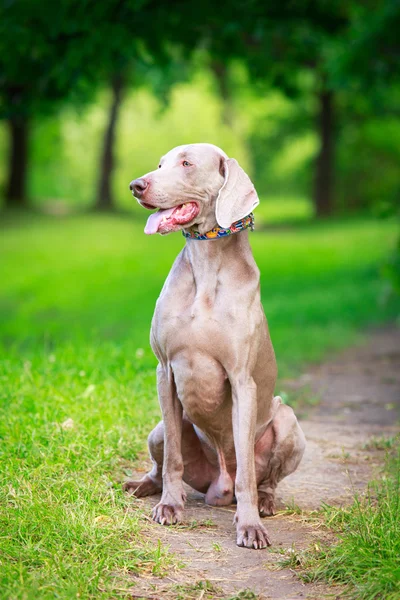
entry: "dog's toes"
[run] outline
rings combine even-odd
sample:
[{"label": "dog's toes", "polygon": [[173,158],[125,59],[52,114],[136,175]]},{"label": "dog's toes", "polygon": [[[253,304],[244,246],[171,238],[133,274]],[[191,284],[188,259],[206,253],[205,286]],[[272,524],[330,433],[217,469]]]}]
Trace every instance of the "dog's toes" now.
[{"label": "dog's toes", "polygon": [[142,480],[138,481],[133,480],[127,481],[123,484],[123,490],[137,497],[143,497],[155,494],[161,492],[162,486],[153,481],[150,477],[146,477]]},{"label": "dog's toes", "polygon": [[266,547],[272,545],[267,531],[264,526],[260,523],[259,525],[249,526],[244,526],[238,527],[237,536],[237,545],[243,547],[257,549],[262,549]]},{"label": "dog's toes", "polygon": [[258,508],[260,516],[264,517],[267,516],[273,516],[276,512],[275,495],[272,493],[268,493],[262,492],[258,494]]},{"label": "dog's toes", "polygon": [[160,503],[155,506],[152,512],[153,520],[163,525],[172,525],[176,524],[181,521],[183,509],[177,506],[166,504]]}]

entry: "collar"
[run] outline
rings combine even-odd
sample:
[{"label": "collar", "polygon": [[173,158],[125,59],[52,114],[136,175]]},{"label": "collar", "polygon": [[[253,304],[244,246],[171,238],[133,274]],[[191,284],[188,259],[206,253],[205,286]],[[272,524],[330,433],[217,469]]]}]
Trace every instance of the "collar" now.
[{"label": "collar", "polygon": [[254,228],[254,216],[252,212],[249,215],[235,222],[228,228],[224,228],[217,226],[205,234],[201,234],[197,231],[182,231],[183,236],[187,238],[199,240],[206,240],[215,239],[228,236],[241,231],[250,227],[253,232]]}]

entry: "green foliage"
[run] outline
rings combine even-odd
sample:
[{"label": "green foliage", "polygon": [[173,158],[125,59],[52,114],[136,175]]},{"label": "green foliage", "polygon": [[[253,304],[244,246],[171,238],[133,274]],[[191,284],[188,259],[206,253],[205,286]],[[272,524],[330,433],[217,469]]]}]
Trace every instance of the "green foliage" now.
[{"label": "green foliage", "polygon": [[[94,57],[100,49],[100,35],[96,33],[90,39],[88,33],[95,29],[88,14],[86,3],[67,0],[57,3],[45,1],[39,3],[28,0],[24,0],[20,2],[2,3],[0,15],[0,70],[2,74],[0,81],[0,118],[24,117],[52,111],[57,103],[67,97],[72,98],[75,93],[81,99],[91,94],[92,77],[91,72]],[[101,18],[101,10],[94,16]]]},{"label": "green foliage", "polygon": [[176,15],[169,34],[171,38],[190,48],[200,39],[204,39],[210,56],[225,63],[231,59],[241,59],[246,63],[256,80],[271,83],[291,95],[296,94],[298,87],[297,77],[299,69],[313,67],[324,59],[324,42],[339,34],[348,25],[348,15],[345,8],[341,2],[284,2],[267,5],[259,0],[252,0],[244,4],[230,1],[223,11],[215,11],[212,3],[207,1],[191,6],[191,21],[187,22],[184,2],[175,2]]},{"label": "green foliage", "polygon": [[[207,141],[219,145],[238,160],[253,177],[261,194],[264,188],[269,195],[285,184],[292,189],[292,196],[300,194],[295,181],[303,166],[304,143],[292,134],[291,143],[283,147],[283,155],[273,150],[277,133],[267,141],[268,146],[267,157],[255,171],[251,153],[246,141],[248,134],[259,127],[262,112],[267,112],[267,119],[274,132],[279,128],[274,122],[287,110],[285,101],[279,94],[260,100],[253,96],[238,98],[234,126],[229,127],[221,123],[222,101],[214,94],[212,77],[208,71],[198,70],[190,83],[176,84],[171,91],[169,106],[165,108],[148,89],[127,93],[121,110],[115,151],[117,156],[114,180],[114,189],[118,206],[125,209],[135,209],[136,203],[129,192],[128,183],[135,177],[154,169],[161,155],[175,145],[195,141]],[[97,177],[102,134],[106,126],[109,94],[104,91],[97,96],[97,102],[84,111],[70,107],[65,109],[55,118],[41,119],[35,126],[32,138],[32,166],[30,176],[30,192],[34,205],[39,206],[55,200],[62,200],[67,208],[90,206]],[[304,209],[305,202],[300,200],[297,212],[302,215],[308,213]],[[2,146],[0,137],[0,152],[5,150],[5,139]],[[290,204],[297,202],[294,197]],[[287,185],[288,179],[292,185]]]},{"label": "green foliage", "polygon": [[[0,12],[0,118],[55,115],[63,104],[78,106],[93,100],[99,87],[119,73],[126,87],[153,89],[155,97],[144,90],[138,94],[128,94],[117,132],[125,140],[118,144],[117,196],[123,197],[122,189],[134,170],[139,174],[151,168],[163,150],[184,141],[210,140],[235,153],[254,178],[260,194],[309,195],[314,175],[313,163],[321,142],[321,132],[315,129],[316,94],[325,89],[334,90],[336,119],[331,134],[337,143],[335,188],[336,207],[347,213],[398,201],[399,180],[398,169],[399,154],[397,113],[399,88],[394,76],[400,58],[395,34],[400,13],[397,2],[380,0],[376,11],[358,2],[286,2],[270,7],[257,0],[241,5],[230,3],[219,14],[208,1],[191,7],[191,19],[187,19],[187,4],[127,0],[121,4],[114,0],[102,2],[63,0],[58,4],[25,0],[3,4]],[[106,91],[101,101],[78,121],[75,110],[68,110],[55,121],[36,124],[32,154],[42,173],[33,165],[30,175],[33,198],[62,198],[76,204],[91,204],[98,175],[98,161],[101,136],[105,128]],[[203,68],[217,62],[227,71],[227,96],[223,102],[215,96],[220,87]],[[228,101],[232,123],[221,124]],[[161,115],[167,97],[171,98],[171,106]],[[182,84],[192,74],[193,85]]]},{"label": "green foliage", "polygon": [[384,215],[399,205],[400,184],[398,167],[400,159],[399,143],[400,131],[397,109],[400,99],[400,87],[395,85],[385,87],[385,107],[375,104],[372,97],[362,93],[358,94],[342,92],[338,95],[340,123],[337,138],[338,142],[336,158],[337,164],[337,207],[339,212],[353,212],[370,208],[376,214]]},{"label": "green foliage", "polygon": [[[311,167],[317,147],[317,139],[308,120],[303,120],[304,112],[311,116],[311,108],[289,100],[277,92],[271,92],[261,97],[251,88],[243,68],[233,68],[232,79],[238,90],[233,99],[233,121],[231,127],[222,123],[223,102],[215,95],[211,73],[200,69],[190,82],[176,84],[171,91],[169,104],[166,109],[148,89],[127,93],[121,109],[116,147],[116,167],[113,183],[117,206],[126,210],[136,208],[126,184],[133,178],[153,169],[162,153],[180,143],[203,140],[215,143],[237,158],[253,179],[260,195],[269,199],[276,198],[275,210],[271,202],[269,206],[282,222],[285,213],[291,218],[292,209],[301,216],[313,216],[310,194]],[[88,109],[65,108],[57,117],[38,120],[33,128],[31,148],[32,163],[29,180],[29,194],[35,207],[62,201],[65,210],[90,206],[95,193],[102,136],[106,126],[109,92],[103,91],[97,95],[97,101]],[[393,117],[366,119],[362,126],[349,119],[341,130],[337,159],[337,207],[340,212],[374,211],[380,212],[397,200],[396,194],[400,185],[397,165],[400,134]],[[0,126],[0,158],[6,156],[7,149],[5,129]],[[0,169],[0,185],[6,174]]]},{"label": "green foliage", "polygon": [[400,296],[400,239],[399,237],[395,248],[391,254],[388,260],[385,264],[382,269],[382,273],[389,283],[390,287],[390,291],[395,293],[398,296]]},{"label": "green foliage", "polygon": [[[122,3],[115,0],[96,2],[89,0],[65,0],[55,3],[50,0],[21,0],[17,2],[1,3],[0,12],[0,118],[23,118],[54,113],[62,103],[80,104],[91,100],[100,83],[116,74],[126,74],[136,59],[143,64],[146,56],[146,44],[151,46],[151,54],[153,62],[167,65],[167,55],[163,49],[161,32],[163,26],[154,13],[154,8],[148,0],[128,0]],[[162,4],[158,11],[164,15]]]},{"label": "green foliage", "polygon": [[[64,0],[58,3],[24,0],[2,4],[0,11],[0,118],[53,116],[63,104],[78,106],[93,100],[100,85],[119,74],[127,87],[149,87],[155,91],[156,99],[145,92],[134,99],[130,93],[118,131],[126,140],[118,148],[119,164],[129,161],[131,154],[126,151],[128,134],[145,155],[153,154],[155,141],[169,137],[165,146],[207,137],[238,154],[255,178],[260,194],[292,194],[309,195],[314,174],[312,164],[321,143],[321,133],[315,129],[316,94],[324,90],[335,91],[336,124],[332,123],[331,137],[337,141],[336,202],[343,211],[358,210],[398,200],[399,131],[397,122],[399,49],[396,38],[400,13],[397,1],[380,0],[374,10],[360,2],[287,2],[269,6],[257,0],[242,5],[230,1],[219,13],[209,1],[192,6],[188,20],[186,3],[178,1],[171,6],[165,2],[107,0],[103,2]],[[35,197],[61,197],[74,202],[91,203],[97,177],[100,136],[104,128],[103,102],[88,113],[98,115],[92,135],[89,115],[84,123],[77,123],[73,113],[64,113],[56,124],[40,123],[36,130],[33,157],[39,158],[46,176],[30,173]],[[222,125],[224,107],[210,89],[210,77],[203,71],[206,63],[221,65],[227,74],[227,94],[233,123]],[[62,162],[84,155],[72,174],[57,176]],[[174,106],[158,119],[160,110],[170,95]],[[187,78],[194,74],[194,86],[172,85]],[[64,148],[74,137],[81,148]],[[48,135],[48,126],[57,132],[58,141]],[[76,129],[91,131],[82,140]],[[43,185],[43,179],[51,181],[49,195]],[[138,166],[151,161],[136,158]],[[157,156],[164,143],[158,143]]]},{"label": "green foliage", "polygon": [[355,1],[348,3],[348,12],[349,18],[348,25],[341,39],[335,40],[328,56],[328,69],[332,84],[336,87],[362,90],[375,100],[383,100],[386,86],[392,82],[398,82],[398,75],[400,68],[400,46],[398,42],[398,33],[400,26],[400,6],[396,0],[379,0],[375,2],[359,2]]},{"label": "green foliage", "polygon": [[[130,210],[135,204],[126,185],[132,178],[153,169],[162,153],[181,143],[197,141],[207,141],[215,143],[237,158],[253,179],[260,195],[276,199],[276,212],[280,214],[280,205],[285,206],[287,196],[292,199],[289,204],[297,202],[296,197],[310,198],[312,166],[318,143],[311,123],[312,107],[305,96],[304,102],[288,100],[279,92],[270,92],[261,97],[251,86],[243,69],[239,67],[232,70],[232,83],[238,83],[232,103],[233,119],[230,127],[222,123],[223,103],[216,95],[211,74],[203,69],[198,70],[191,81],[175,85],[170,91],[170,100],[167,108],[146,88],[126,93],[119,120],[116,147],[116,166],[113,183],[117,207]],[[31,167],[29,175],[29,194],[35,206],[61,201],[66,209],[90,206],[95,194],[102,137],[107,121],[108,92],[104,90],[96,96],[96,101],[87,109],[66,108],[55,117],[37,120],[33,127],[31,146]],[[342,213],[366,211],[380,213],[397,203],[400,183],[398,166],[400,133],[394,116],[363,116],[359,123],[361,106],[354,117],[347,116],[340,129],[336,162],[336,209]],[[5,128],[0,126],[0,186],[5,177],[4,163],[7,151]],[[311,201],[300,200],[296,212],[313,216]],[[338,108],[341,115],[346,114],[348,101],[344,95]]]}]

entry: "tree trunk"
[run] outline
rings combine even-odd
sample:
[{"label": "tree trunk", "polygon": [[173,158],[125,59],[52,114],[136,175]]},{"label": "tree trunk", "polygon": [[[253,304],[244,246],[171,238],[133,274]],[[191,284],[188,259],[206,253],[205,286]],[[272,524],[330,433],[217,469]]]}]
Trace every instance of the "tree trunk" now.
[{"label": "tree trunk", "polygon": [[231,127],[233,123],[232,99],[229,84],[229,73],[226,64],[214,59],[211,63],[211,68],[217,82],[219,94],[223,102],[222,117],[222,122],[227,126]]},{"label": "tree trunk", "polygon": [[21,118],[10,118],[8,122],[9,135],[10,141],[8,171],[8,180],[6,184],[5,197],[5,206],[12,208],[21,208],[27,206],[27,181],[28,159],[29,131],[29,124],[27,119]]},{"label": "tree trunk", "polygon": [[320,148],[315,165],[314,195],[313,198],[316,217],[325,217],[331,215],[333,211],[334,157],[334,116],[333,93],[330,91],[322,91],[318,93],[319,107],[317,121],[317,130],[320,141]]},{"label": "tree trunk", "polygon": [[114,148],[116,129],[119,111],[122,99],[123,89],[123,79],[120,75],[116,75],[112,80],[111,84],[112,96],[112,100],[109,115],[109,120],[104,137],[102,154],[100,159],[99,178],[95,207],[96,210],[113,210],[115,206],[112,189],[112,176],[115,164],[114,155]]}]

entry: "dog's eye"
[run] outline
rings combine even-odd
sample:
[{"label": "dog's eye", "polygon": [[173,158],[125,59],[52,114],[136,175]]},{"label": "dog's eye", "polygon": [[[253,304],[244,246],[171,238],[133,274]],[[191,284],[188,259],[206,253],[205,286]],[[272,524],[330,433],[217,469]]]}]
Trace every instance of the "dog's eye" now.
[{"label": "dog's eye", "polygon": [[159,170],[161,168],[161,164],[159,164],[158,166]]},{"label": "dog's eye", "polygon": [[183,161],[182,165],[185,167],[189,167],[192,165],[187,161]]}]

